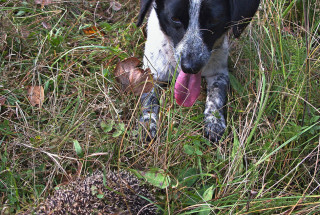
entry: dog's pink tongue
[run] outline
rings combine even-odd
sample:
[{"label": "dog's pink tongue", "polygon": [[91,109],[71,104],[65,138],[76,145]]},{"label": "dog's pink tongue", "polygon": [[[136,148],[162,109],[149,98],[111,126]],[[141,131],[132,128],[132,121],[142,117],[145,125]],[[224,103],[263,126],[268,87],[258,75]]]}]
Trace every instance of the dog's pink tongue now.
[{"label": "dog's pink tongue", "polygon": [[200,93],[201,85],[201,72],[200,72],[196,74],[187,74],[185,73],[181,70],[177,78],[175,85],[174,91],[176,102],[180,105],[186,107],[190,107],[194,104],[198,97]]}]

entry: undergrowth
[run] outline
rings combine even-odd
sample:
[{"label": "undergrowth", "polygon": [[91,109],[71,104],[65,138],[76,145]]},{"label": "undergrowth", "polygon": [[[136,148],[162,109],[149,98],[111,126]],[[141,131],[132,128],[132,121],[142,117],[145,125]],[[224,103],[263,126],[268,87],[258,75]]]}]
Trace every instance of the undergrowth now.
[{"label": "undergrowth", "polygon": [[[131,56],[142,58],[145,38],[142,29],[135,27],[138,11],[138,0],[122,1],[121,10],[112,8],[109,1],[74,1],[49,5],[43,7],[31,1],[0,0],[0,18],[0,208],[1,214],[12,214],[23,211],[35,206],[54,191],[56,186],[76,178],[85,176],[97,169],[115,169],[120,168],[148,172],[152,175],[145,181],[156,186],[157,205],[164,214],[319,214],[320,208],[319,136],[320,128],[320,89],[319,85],[320,57],[320,0],[306,0],[307,11],[303,7],[303,1],[263,0],[258,12],[253,21],[239,40],[230,38],[231,45],[229,66],[231,85],[226,106],[228,127],[220,143],[210,143],[203,135],[204,93],[192,108],[183,108],[175,105],[170,86],[160,92],[161,109],[158,138],[150,143],[144,143],[138,121],[140,114],[139,97],[122,91],[113,74],[116,63]],[[27,90],[31,86],[42,86],[44,91],[44,103],[39,106],[30,105]],[[95,35],[86,34],[85,30],[93,26],[98,28]]]}]

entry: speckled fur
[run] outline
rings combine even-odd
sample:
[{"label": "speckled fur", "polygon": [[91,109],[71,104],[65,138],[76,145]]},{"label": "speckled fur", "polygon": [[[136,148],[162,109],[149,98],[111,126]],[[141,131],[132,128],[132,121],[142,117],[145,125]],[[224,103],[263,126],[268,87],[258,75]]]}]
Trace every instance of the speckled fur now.
[{"label": "speckled fur", "polygon": [[[202,61],[207,62],[206,65],[202,70],[202,76],[207,80],[207,95],[205,111],[205,135],[213,141],[218,141],[223,133],[226,127],[223,111],[223,107],[225,103],[227,87],[229,82],[227,62],[228,56],[228,43],[227,36],[224,35],[214,44],[213,51],[210,53],[201,40],[198,19],[200,7],[202,0],[192,0],[190,8],[190,17],[194,18],[190,23],[188,30],[176,49],[175,49],[171,40],[161,30],[155,10],[152,7],[148,21],[148,27],[147,31],[148,37],[145,47],[144,66],[150,68],[154,77],[157,82],[170,82],[174,74],[180,72],[179,58],[180,54],[199,55]],[[143,109],[143,114],[139,121],[149,128],[149,139],[155,137],[157,132],[157,117],[159,113],[159,101],[154,89],[151,93],[143,95],[142,103]]]},{"label": "speckled fur", "polygon": [[176,58],[178,62],[179,57],[184,58],[181,56],[193,56],[190,58],[196,59],[199,61],[203,62],[207,62],[210,57],[211,54],[205,44],[201,37],[200,28],[199,17],[202,0],[193,0],[191,1],[190,2],[190,17],[194,17],[190,21],[188,28],[183,38],[179,43],[175,51],[175,58]]},{"label": "speckled fur", "polygon": [[[68,214],[73,215],[108,214],[127,215],[133,214],[136,215],[152,215],[157,214],[155,206],[151,203],[140,196],[143,196],[151,201],[155,201],[154,197],[149,191],[146,186],[141,185],[141,182],[134,176],[132,174],[125,171],[115,172],[110,172],[106,174],[106,187],[103,183],[103,174],[98,171],[91,176],[74,181],[56,191],[53,195],[49,197],[34,210],[24,213],[20,213],[20,215],[34,214],[41,215],[64,215]],[[98,194],[103,194],[103,198],[98,198]]]}]

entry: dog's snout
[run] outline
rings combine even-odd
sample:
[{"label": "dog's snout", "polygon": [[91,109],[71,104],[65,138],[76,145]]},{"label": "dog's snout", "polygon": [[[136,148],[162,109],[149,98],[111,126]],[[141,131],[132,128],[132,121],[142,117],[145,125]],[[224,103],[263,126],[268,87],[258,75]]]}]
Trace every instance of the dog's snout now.
[{"label": "dog's snout", "polygon": [[202,69],[203,65],[203,63],[198,60],[195,60],[197,61],[190,59],[192,58],[182,58],[181,61],[181,68],[184,73],[192,74],[196,74],[197,73]]}]

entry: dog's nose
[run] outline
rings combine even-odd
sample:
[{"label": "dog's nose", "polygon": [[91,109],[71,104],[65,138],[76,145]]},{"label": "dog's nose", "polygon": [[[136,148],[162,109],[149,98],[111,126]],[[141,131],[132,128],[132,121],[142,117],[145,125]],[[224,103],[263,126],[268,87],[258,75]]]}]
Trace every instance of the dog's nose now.
[{"label": "dog's nose", "polygon": [[191,60],[187,60],[181,59],[181,68],[184,73],[192,74],[196,74],[200,71],[202,67],[202,63],[196,62],[192,62]]}]

